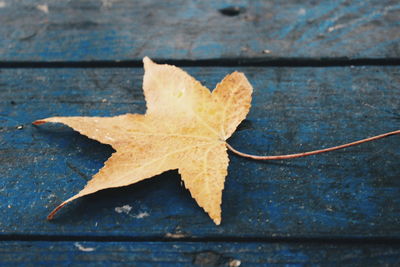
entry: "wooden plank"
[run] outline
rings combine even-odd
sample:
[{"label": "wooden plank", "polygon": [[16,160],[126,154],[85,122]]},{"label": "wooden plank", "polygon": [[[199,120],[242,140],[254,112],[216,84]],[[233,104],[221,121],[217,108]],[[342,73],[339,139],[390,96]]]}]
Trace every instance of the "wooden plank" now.
[{"label": "wooden plank", "polygon": [[0,242],[1,266],[39,266],[48,265],[67,266],[81,264],[88,266],[103,264],[113,265],[146,266],[259,266],[267,266],[280,264],[299,265],[308,264],[317,265],[321,264],[339,266],[347,265],[368,266],[395,266],[400,264],[400,247],[395,245],[372,244],[332,244],[320,243],[316,244],[286,243],[270,243],[196,242],[75,242]]},{"label": "wooden plank", "polygon": [[[0,211],[0,230],[2,235],[103,236],[171,238],[222,237],[254,237],[259,238],[282,237],[350,238],[367,237],[400,238],[400,169],[398,169],[400,137],[393,137],[345,150],[306,158],[274,162],[256,162],[231,155],[229,171],[223,196],[223,224],[217,228],[182,186],[177,172],[172,171],[132,186],[104,191],[78,200],[64,208],[52,223],[45,220],[47,213],[63,200],[78,192],[111,154],[113,150],[60,125],[34,127],[29,123],[40,118],[57,115],[99,115],[108,116],[132,112],[144,113],[145,105],[141,89],[143,69],[2,69],[0,73]],[[275,68],[246,67],[238,69],[247,75],[255,90],[252,109],[248,117],[228,142],[239,150],[255,154],[278,154],[311,150],[340,144],[399,129],[400,69],[396,67]],[[235,70],[231,68],[211,68],[198,67],[186,69],[211,89],[226,74]],[[131,207],[130,212],[120,212],[124,205]]]},{"label": "wooden plank", "polygon": [[347,0],[321,1],[308,0],[298,1],[265,1],[261,0],[195,1],[176,0],[165,2],[154,0],[149,1],[109,0],[71,1],[57,0],[46,3],[38,0],[22,1],[2,0],[0,7],[0,61],[45,61],[140,60],[146,55],[154,58],[191,60],[200,59],[210,59],[252,58],[268,60],[279,58],[398,58],[400,54],[400,33],[399,29],[400,5],[397,0],[376,0],[354,1]]}]

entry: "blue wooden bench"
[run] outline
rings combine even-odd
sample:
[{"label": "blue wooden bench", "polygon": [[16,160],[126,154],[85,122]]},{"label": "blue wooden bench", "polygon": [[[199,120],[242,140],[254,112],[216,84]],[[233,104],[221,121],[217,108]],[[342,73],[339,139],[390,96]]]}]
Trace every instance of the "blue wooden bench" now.
[{"label": "blue wooden bench", "polygon": [[145,113],[145,104],[141,88],[143,72],[141,59],[145,56],[182,67],[211,89],[227,74],[235,70],[243,71],[255,89],[251,112],[228,142],[237,148],[252,154],[284,154],[328,147],[399,129],[400,125],[400,5],[397,0],[333,1],[154,1],[105,0],[101,1],[22,1],[2,0],[0,8],[0,265],[76,265],[119,264],[145,266],[201,266],[320,265],[400,265],[400,138],[396,136],[336,152],[285,161],[262,162],[243,159],[231,154],[222,207],[222,225],[216,226],[182,187],[178,172],[171,171],[132,186],[107,190],[85,197],[68,205],[50,222],[46,220],[47,214],[62,201],[78,192],[111,154],[112,148],[89,139],[62,125],[31,126],[33,120],[56,115],[110,116],[127,113]]}]

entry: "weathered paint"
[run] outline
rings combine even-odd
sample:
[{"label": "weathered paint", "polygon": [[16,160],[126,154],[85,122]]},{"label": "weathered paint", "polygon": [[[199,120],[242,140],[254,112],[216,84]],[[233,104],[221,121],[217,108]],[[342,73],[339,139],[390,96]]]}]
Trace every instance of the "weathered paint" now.
[{"label": "weathered paint", "polygon": [[395,266],[400,264],[400,246],[384,244],[357,244],[301,243],[264,243],[248,242],[244,243],[226,242],[93,242],[49,242],[38,241],[34,242],[4,242],[0,243],[1,266],[41,266],[46,265],[67,266],[83,264],[87,266],[112,265],[135,266],[265,266],[285,265],[296,266],[310,265],[349,266]]},{"label": "weathered paint", "polygon": [[[200,59],[230,59],[234,58],[270,60],[280,58],[312,58],[316,59],[333,58],[400,58],[400,33],[399,29],[400,5],[397,0],[376,0],[354,1],[347,0],[317,1],[312,0],[296,1],[233,0],[215,1],[187,1],[183,0],[165,1],[130,1],[126,0],[112,1],[72,1],[56,0],[45,3],[41,0],[23,1],[3,0],[0,10],[0,61],[47,61],[139,60],[145,56],[156,58],[193,60]],[[228,16],[219,11],[225,8],[236,8],[240,11],[233,16]]]},{"label": "weathered paint", "polygon": [[[144,113],[145,105],[141,89],[143,69],[107,69],[3,69],[0,73],[0,174],[0,209],[2,213],[0,221],[0,236],[16,235],[75,236],[171,237],[202,238],[251,237],[260,238],[283,237],[353,238],[376,237],[398,238],[400,234],[400,201],[399,136],[393,137],[349,149],[306,158],[273,162],[257,162],[231,155],[229,171],[223,196],[222,226],[217,227],[197,205],[180,183],[179,175],[172,171],[132,186],[100,192],[76,201],[61,210],[53,222],[44,220],[49,211],[63,200],[78,192],[114,150],[60,125],[31,126],[30,122],[45,117],[59,115],[96,115],[109,116],[132,112]],[[278,154],[311,150],[344,143],[389,131],[399,129],[400,69],[396,67],[277,68],[262,68],[248,67],[237,69],[244,72],[255,88],[251,112],[228,143],[245,152],[260,154]],[[211,88],[226,74],[235,70],[231,68],[197,67],[185,69]],[[115,212],[115,207],[131,206],[129,214]],[[148,213],[142,218],[131,217],[141,213]]]}]

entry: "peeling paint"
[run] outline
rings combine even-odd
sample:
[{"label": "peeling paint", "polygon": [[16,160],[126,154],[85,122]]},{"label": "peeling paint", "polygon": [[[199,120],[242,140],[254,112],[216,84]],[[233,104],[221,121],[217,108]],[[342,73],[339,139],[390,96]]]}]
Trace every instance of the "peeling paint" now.
[{"label": "peeling paint", "polygon": [[120,213],[122,213],[129,214],[129,213],[132,209],[133,208],[129,205],[124,205],[120,207],[115,207],[115,212]]},{"label": "peeling paint", "polygon": [[144,211],[145,212],[140,212],[134,215],[129,214],[131,211],[132,210],[132,206],[128,205],[124,205],[120,207],[115,207],[115,212],[120,213],[124,213],[128,215],[133,218],[138,219],[142,219],[149,216],[151,215],[149,213]]},{"label": "peeling paint", "polygon": [[305,8],[300,8],[298,11],[298,15],[303,16],[307,14],[305,13],[307,13]]},{"label": "peeling paint", "polygon": [[138,214],[134,215],[131,216],[137,219],[142,219],[151,215],[147,212],[139,212]]},{"label": "peeling paint", "polygon": [[347,25],[343,24],[339,24],[328,28],[328,32],[331,32],[345,27]]},{"label": "peeling paint", "polygon": [[165,237],[169,238],[178,239],[186,237],[183,233],[166,233]]},{"label": "peeling paint", "polygon": [[91,252],[95,251],[95,248],[89,247],[85,247],[80,244],[81,243],[76,242],[75,244],[74,242],[75,247],[79,249],[78,250],[85,252]]},{"label": "peeling paint", "polygon": [[42,4],[44,5],[37,5],[36,8],[41,11],[47,14],[49,13],[48,5],[46,4]]},{"label": "peeling paint", "polygon": [[230,261],[228,265],[230,267],[239,267],[241,265],[241,261],[236,259],[234,259]]},{"label": "peeling paint", "polygon": [[102,5],[104,8],[108,8],[112,7],[114,1],[112,0],[101,0],[102,4]]}]

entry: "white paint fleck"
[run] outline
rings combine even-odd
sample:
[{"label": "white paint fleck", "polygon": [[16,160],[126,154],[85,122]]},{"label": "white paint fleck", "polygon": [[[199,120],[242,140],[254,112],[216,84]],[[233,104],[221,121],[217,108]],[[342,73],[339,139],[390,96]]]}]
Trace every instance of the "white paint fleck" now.
[{"label": "white paint fleck", "polygon": [[0,8],[3,8],[7,6],[7,5],[4,1],[0,1]]},{"label": "white paint fleck", "polygon": [[120,213],[124,213],[133,218],[138,219],[142,219],[149,216],[151,215],[148,212],[144,211],[145,212],[140,212],[134,215],[129,214],[132,209],[133,208],[129,205],[124,205],[120,207],[115,207],[115,212]]},{"label": "white paint fleck", "polygon": [[236,259],[232,260],[229,262],[229,267],[239,267],[241,265],[241,261]]},{"label": "white paint fleck", "polygon": [[142,219],[149,216],[150,214],[147,212],[139,212],[138,214],[134,215],[131,216],[135,218],[138,219]]},{"label": "white paint fleck", "polygon": [[78,250],[85,252],[91,252],[95,251],[95,248],[89,247],[85,247],[80,244],[81,243],[76,242],[75,244],[74,242],[75,247],[79,249]]},{"label": "white paint fleck", "polygon": [[301,15],[302,16],[306,14],[306,9],[304,8],[300,8],[298,11],[298,15]]},{"label": "white paint fleck", "polygon": [[102,4],[102,7],[107,8],[113,7],[112,6],[114,1],[112,0],[101,0]]},{"label": "white paint fleck", "polygon": [[44,5],[37,5],[36,8],[41,11],[47,14],[49,13],[48,5],[46,4],[42,4]]},{"label": "white paint fleck", "polygon": [[166,233],[165,237],[169,238],[178,239],[186,237],[183,233]]},{"label": "white paint fleck", "polygon": [[345,27],[347,25],[343,24],[337,24],[339,25],[332,26],[328,28],[328,32],[331,32]]},{"label": "white paint fleck", "polygon": [[132,207],[129,205],[125,205],[120,207],[115,207],[115,212],[120,213],[130,214],[128,213],[131,211]]}]

